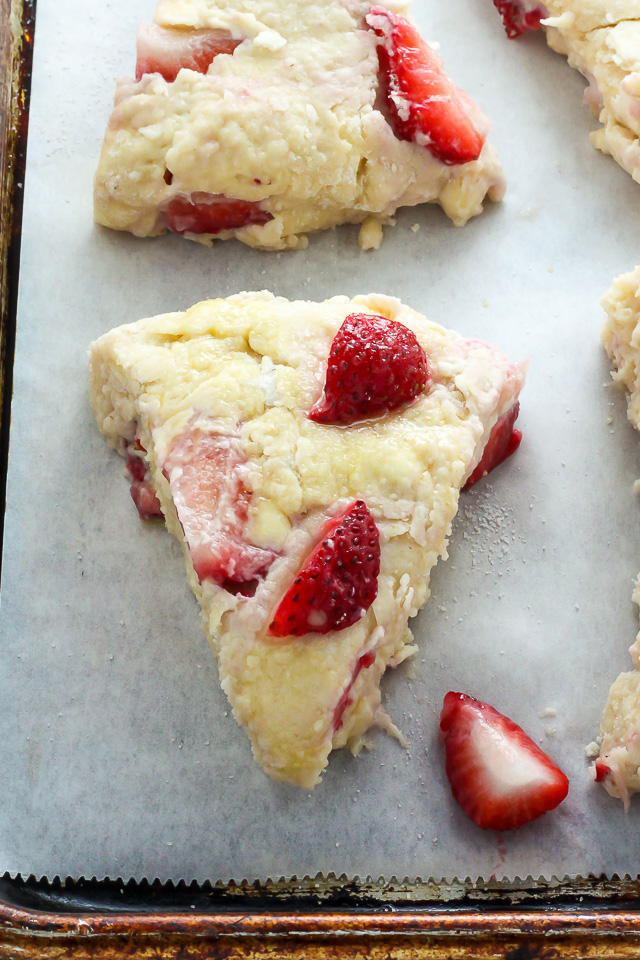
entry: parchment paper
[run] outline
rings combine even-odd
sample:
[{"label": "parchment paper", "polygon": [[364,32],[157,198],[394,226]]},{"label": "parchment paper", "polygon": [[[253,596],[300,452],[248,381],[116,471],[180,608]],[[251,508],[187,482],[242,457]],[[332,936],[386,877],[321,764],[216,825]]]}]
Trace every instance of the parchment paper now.
[{"label": "parchment paper", "polygon": [[[0,870],[38,875],[238,880],[331,872],[353,876],[464,878],[638,873],[640,802],[628,814],[589,779],[583,746],[595,737],[609,683],[631,664],[626,652],[638,625],[630,591],[640,564],[640,508],[631,486],[640,472],[640,440],[625,419],[625,400],[605,386],[609,373],[598,339],[601,295],[615,276],[640,260],[640,186],[588,144],[591,116],[580,103],[584,82],[536,36],[509,43],[489,0],[415,0],[413,11],[428,39],[438,39],[450,73],[489,113],[510,185],[506,200],[459,231],[433,206],[403,211],[378,253],[360,253],[354,227],[316,236],[306,252],[274,255],[226,242],[209,250],[174,237],[140,241],[92,225],[91,181],[118,74],[133,71],[136,22],[153,14],[154,0],[38,0],[0,623],[0,772]],[[335,753],[323,782],[312,794],[270,781],[252,761],[247,737],[232,719],[185,579],[179,547],[161,526],[144,526],[137,519],[118,456],[108,451],[92,420],[87,397],[88,342],[116,324],[187,306],[203,298],[265,287],[293,299],[377,291],[397,295],[439,322],[495,343],[512,356],[532,359],[520,417],[525,439],[516,457],[463,498],[449,554],[433,573],[431,601],[413,624],[421,649],[413,664],[384,680],[386,707],[409,741],[408,750],[380,733],[361,758]],[[443,696],[449,688],[466,691],[493,704],[524,726],[564,768],[572,781],[569,797],[556,812],[504,837],[477,829],[454,804],[446,782],[436,729]]]}]

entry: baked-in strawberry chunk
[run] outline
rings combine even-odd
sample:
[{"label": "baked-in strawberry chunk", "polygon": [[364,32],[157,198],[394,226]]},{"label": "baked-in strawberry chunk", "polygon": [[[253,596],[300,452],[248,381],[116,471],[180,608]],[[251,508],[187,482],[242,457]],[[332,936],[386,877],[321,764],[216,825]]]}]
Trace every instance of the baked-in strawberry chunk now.
[{"label": "baked-in strawberry chunk", "polygon": [[269,633],[276,637],[299,636],[312,632],[324,634],[333,630],[342,630],[357,622],[367,611],[377,596],[380,565],[379,533],[374,520],[364,501],[358,500],[350,504],[342,514],[328,521],[323,530],[321,540],[309,556],[280,603],[269,627]]},{"label": "baked-in strawberry chunk", "polygon": [[424,40],[414,25],[404,18],[380,6],[375,6],[367,15],[366,22],[374,30],[378,40],[379,63],[384,83],[387,103],[396,137],[411,141],[425,147],[445,164],[463,164],[477,159],[481,152],[489,127],[488,121],[470,98],[453,83],[446,73],[442,59]]},{"label": "baked-in strawberry chunk", "polygon": [[171,200],[166,209],[166,221],[168,229],[177,234],[215,234],[228,230],[239,229],[246,226],[265,223],[272,219],[272,215],[263,209],[255,202],[202,193],[195,193],[188,196],[179,196]]},{"label": "baked-in strawberry chunk", "polygon": [[517,724],[488,705],[462,693],[450,692],[445,695],[439,728],[444,736],[446,759],[446,771],[454,798],[473,821],[484,829],[506,830],[518,827],[535,819],[557,806],[567,795],[569,782],[566,776]]},{"label": "baked-in strawberry chunk", "polygon": [[351,314],[344,320],[331,345],[323,394],[308,414],[310,419],[319,423],[346,425],[369,418],[381,416],[413,400],[424,391],[430,378],[426,356],[412,330],[402,324],[384,317],[365,314]]},{"label": "baked-in strawberry chunk", "polygon": [[210,580],[221,586],[232,585],[230,592],[250,595],[255,586],[254,581],[265,573],[275,557],[274,553],[247,542],[244,536],[251,496],[246,484],[246,460],[238,438],[207,433],[194,428],[175,438],[164,463],[163,471],[169,483],[173,499],[196,574],[200,581]]},{"label": "baked-in strawberry chunk", "polygon": [[493,0],[495,6],[502,16],[507,36],[511,39],[515,38],[530,30],[538,30],[542,19],[549,15],[543,4],[524,0]]},{"label": "baked-in strawberry chunk", "polygon": [[127,445],[127,455],[125,468],[131,480],[130,493],[142,520],[146,520],[162,515],[162,509],[152,482],[148,465],[144,457],[145,451],[137,439],[133,443]]},{"label": "baked-in strawberry chunk", "polygon": [[601,760],[602,759],[597,759],[595,765],[595,782],[601,782],[605,780],[611,773],[611,769],[608,764]]},{"label": "baked-in strawberry chunk", "polygon": [[140,80],[145,74],[158,73],[168,82],[173,82],[182,68],[205,74],[214,58],[220,54],[232,54],[241,41],[233,39],[227,34],[220,31],[205,29],[197,30],[164,28],[154,24],[141,23],[137,38],[136,80]]},{"label": "baked-in strawberry chunk", "polygon": [[522,431],[513,428],[519,413],[519,401],[515,402],[509,410],[498,419],[489,437],[480,461],[469,477],[462,490],[467,490],[510,456],[517,450],[522,439]]}]

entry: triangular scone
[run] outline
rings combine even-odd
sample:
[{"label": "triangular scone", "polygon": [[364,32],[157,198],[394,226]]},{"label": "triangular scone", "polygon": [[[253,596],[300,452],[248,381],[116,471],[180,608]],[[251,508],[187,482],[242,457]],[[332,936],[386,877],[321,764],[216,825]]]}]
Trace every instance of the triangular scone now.
[{"label": "triangular scone", "polygon": [[[484,142],[489,125],[474,103],[446,77],[439,57],[400,14],[360,0],[161,0],[153,24],[140,26],[136,80],[120,79],[95,180],[95,218],[99,223],[140,236],[159,235],[169,229],[206,243],[233,236],[252,246],[273,250],[306,246],[306,233],[345,223],[364,223],[360,240],[365,248],[380,246],[382,224],[400,207],[436,200],[457,225],[480,213],[485,196],[500,201],[506,186],[494,148]],[[426,72],[407,75],[407,46],[430,61]]]},{"label": "triangular scone", "polygon": [[[581,72],[590,84],[583,98],[603,126],[589,137],[594,146],[612,157],[640,183],[640,5],[637,0],[545,0],[544,4],[531,0],[494,0],[508,24],[514,18],[522,24],[526,11],[535,10],[542,16],[548,43],[555,51],[567,56],[570,64]],[[529,25],[536,25],[535,17]]]},{"label": "triangular scone", "polygon": [[[495,438],[505,422],[510,433],[525,370],[488,345],[447,331],[394,299],[381,296],[338,297],[319,303],[286,300],[262,291],[199,303],[186,312],[159,316],[114,329],[94,343],[91,350],[91,398],[98,425],[113,447],[127,456],[139,503],[147,463],[170,531],[183,543],[190,584],[201,606],[205,632],[218,658],[221,683],[238,721],[248,733],[256,760],[271,776],[310,788],[318,782],[331,750],[346,745],[355,749],[370,724],[383,721],[379,686],[382,673],[414,653],[408,621],[427,600],[430,569],[445,550],[461,487],[480,462],[499,460]],[[301,636],[275,637],[268,634],[276,608],[333,516],[355,501],[364,501],[379,531],[380,563],[376,599],[350,627]],[[426,356],[430,380],[416,399],[387,414],[344,427],[311,421],[308,414],[323,391],[329,353],[347,317],[359,327],[375,316],[399,323]]]},{"label": "triangular scone", "polygon": [[[627,806],[630,795],[640,790],[640,668],[640,633],[629,650],[636,666],[636,671],[622,673],[611,686],[602,719],[600,737],[600,754],[595,766],[596,777],[612,796],[621,798]],[[628,395],[628,417],[636,428],[640,430],[640,266],[635,271],[617,278],[601,302],[608,316],[602,331],[603,343],[611,361],[613,379],[623,385]],[[640,579],[634,594],[634,600],[640,604]]]}]

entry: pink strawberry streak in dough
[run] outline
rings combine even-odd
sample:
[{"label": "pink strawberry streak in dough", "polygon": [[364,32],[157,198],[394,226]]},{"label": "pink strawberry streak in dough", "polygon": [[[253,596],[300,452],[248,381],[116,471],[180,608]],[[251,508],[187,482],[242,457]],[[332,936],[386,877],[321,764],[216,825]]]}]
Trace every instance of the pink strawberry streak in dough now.
[{"label": "pink strawberry streak in dough", "polygon": [[232,38],[228,33],[208,29],[196,30],[184,30],[161,27],[155,24],[141,23],[138,31],[137,46],[136,80],[140,80],[144,75],[158,73],[168,82],[173,82],[182,68],[205,74],[215,57],[221,54],[233,54],[234,50],[243,41]]},{"label": "pink strawberry streak in dough", "polygon": [[351,702],[351,691],[362,670],[371,667],[375,661],[375,651],[371,650],[362,655],[358,660],[350,681],[334,710],[333,719],[333,729],[335,733],[343,726],[343,716],[345,711]]},{"label": "pink strawberry streak in dough", "polygon": [[238,437],[206,433],[199,429],[190,429],[175,439],[164,462],[163,472],[168,482],[196,574],[201,582],[208,579],[232,592],[250,596],[255,590],[258,578],[264,575],[276,556],[275,552],[255,546],[245,539],[245,531],[252,494],[246,485],[246,460]]},{"label": "pink strawberry streak in dough", "polygon": [[127,444],[127,456],[125,469],[129,476],[131,481],[130,493],[142,520],[146,520],[156,517],[162,516],[162,510],[152,482],[148,466],[144,457],[145,451],[137,439],[132,443]]}]

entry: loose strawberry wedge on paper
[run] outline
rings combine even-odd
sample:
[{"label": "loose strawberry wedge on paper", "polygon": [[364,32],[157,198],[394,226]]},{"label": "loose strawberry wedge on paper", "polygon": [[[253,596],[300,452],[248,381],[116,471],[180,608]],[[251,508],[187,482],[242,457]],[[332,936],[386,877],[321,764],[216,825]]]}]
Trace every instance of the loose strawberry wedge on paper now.
[{"label": "loose strawberry wedge on paper", "polygon": [[446,73],[442,59],[424,40],[414,25],[404,18],[380,6],[372,8],[365,20],[378,36],[378,51],[380,68],[385,82],[387,103],[396,135],[401,139],[413,141],[425,147],[445,164],[462,164],[476,160],[481,153],[489,127],[488,121],[469,97],[455,85]]},{"label": "loose strawberry wedge on paper", "polygon": [[216,195],[195,193],[188,197],[182,196],[171,199],[166,210],[166,221],[168,229],[177,234],[216,234],[229,230],[239,229],[248,225],[265,223],[272,219],[272,215],[261,209],[258,203]]},{"label": "loose strawberry wedge on paper", "polygon": [[469,477],[462,490],[467,490],[516,452],[522,440],[522,431],[513,428],[519,413],[519,402],[516,402],[509,410],[498,419],[489,437],[480,461]]},{"label": "loose strawberry wedge on paper", "polygon": [[511,40],[522,35],[527,31],[540,29],[541,20],[549,14],[543,4],[529,0],[493,0],[495,6],[502,16],[507,35]]},{"label": "loose strawberry wedge on paper", "polygon": [[244,536],[251,496],[245,484],[244,468],[246,460],[237,438],[207,433],[194,429],[181,435],[173,442],[163,466],[196,574],[200,581],[209,580],[236,593],[251,594],[255,588],[255,581],[266,572],[275,557],[274,553],[247,542]]},{"label": "loose strawberry wedge on paper", "polygon": [[138,31],[137,46],[136,80],[140,80],[145,74],[158,73],[168,82],[173,82],[182,68],[205,74],[216,55],[232,54],[241,41],[231,38],[228,34],[213,30],[191,30],[164,28],[154,24],[141,23]]},{"label": "loose strawberry wedge on paper", "polygon": [[344,321],[333,340],[330,351],[323,395],[309,412],[308,417],[317,423],[346,425],[385,414],[410,402],[426,389],[429,379],[429,374],[426,356],[415,335],[408,327],[384,317],[365,314],[351,314]]},{"label": "loose strawberry wedge on paper", "polygon": [[483,829],[507,830],[522,826],[556,807],[567,795],[569,782],[564,773],[531,739],[519,726],[490,706],[462,693],[450,692],[445,695],[440,724],[446,750],[446,771],[454,798],[470,818]]},{"label": "loose strawberry wedge on paper", "polygon": [[324,528],[321,541],[308,558],[278,607],[269,628],[269,634],[276,637],[299,636],[313,632],[322,634],[349,627],[363,616],[376,598],[378,587],[377,579],[380,569],[380,548],[378,528],[364,501],[358,500],[349,505],[343,513],[330,521]]}]

